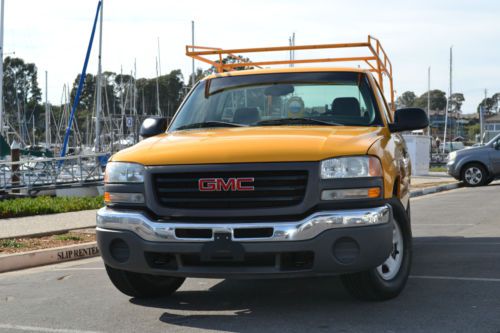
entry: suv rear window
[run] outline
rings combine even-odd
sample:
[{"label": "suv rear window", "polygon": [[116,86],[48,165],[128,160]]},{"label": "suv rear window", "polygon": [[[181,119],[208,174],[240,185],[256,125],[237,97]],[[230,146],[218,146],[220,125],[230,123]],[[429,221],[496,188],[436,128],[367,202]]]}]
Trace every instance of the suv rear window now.
[{"label": "suv rear window", "polygon": [[200,82],[180,109],[170,128],[170,131],[191,128],[229,126],[301,125],[311,125],[382,126],[382,121],[368,79],[364,73],[342,72],[320,72],[318,73],[297,73],[267,74],[221,77]]}]

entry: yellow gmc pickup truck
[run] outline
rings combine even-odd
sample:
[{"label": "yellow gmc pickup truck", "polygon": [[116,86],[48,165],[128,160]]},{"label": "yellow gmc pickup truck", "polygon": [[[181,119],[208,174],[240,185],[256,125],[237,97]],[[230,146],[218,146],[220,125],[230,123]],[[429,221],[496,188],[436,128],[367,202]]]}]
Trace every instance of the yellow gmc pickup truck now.
[{"label": "yellow gmc pickup truck", "polygon": [[[114,155],[106,167],[105,182],[105,207],[97,212],[97,234],[98,244],[110,279],[121,292],[134,297],[166,296],[176,291],[187,277],[227,278],[298,277],[340,275],[344,286],[359,299],[383,300],[395,297],[403,290],[410,271],[412,250],[409,195],[410,165],[408,154],[400,132],[428,127],[427,115],[420,109],[402,109],[393,111],[392,66],[378,40],[370,36],[366,43],[334,44],[231,50],[187,46],[187,54],[213,65],[218,72],[197,82],[169,124],[165,118],[149,118],[144,121],[140,134],[145,140]],[[367,48],[371,55],[362,57],[272,61],[247,63],[224,63],[207,57],[257,52],[353,48]],[[336,61],[362,61],[368,68],[295,67],[277,68],[257,68],[268,65],[332,62]],[[383,78],[390,80],[390,105],[384,99]],[[255,68],[250,70],[232,71],[237,66]]]}]

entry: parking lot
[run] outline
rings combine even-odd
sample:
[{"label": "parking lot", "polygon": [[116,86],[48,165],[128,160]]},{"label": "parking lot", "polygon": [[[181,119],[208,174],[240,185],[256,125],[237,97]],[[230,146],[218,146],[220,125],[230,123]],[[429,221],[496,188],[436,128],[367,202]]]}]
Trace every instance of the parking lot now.
[{"label": "parking lot", "polygon": [[144,301],[127,297],[119,293],[109,282],[99,258],[9,273],[0,275],[0,332],[188,332],[211,331],[238,332],[437,332],[500,332],[500,181],[483,188],[465,188],[416,198],[412,202],[412,219],[414,238],[414,258],[412,274],[405,291],[397,299],[381,303],[360,302],[350,297],[335,277],[293,280],[226,280],[188,279],[181,289],[171,298]]}]

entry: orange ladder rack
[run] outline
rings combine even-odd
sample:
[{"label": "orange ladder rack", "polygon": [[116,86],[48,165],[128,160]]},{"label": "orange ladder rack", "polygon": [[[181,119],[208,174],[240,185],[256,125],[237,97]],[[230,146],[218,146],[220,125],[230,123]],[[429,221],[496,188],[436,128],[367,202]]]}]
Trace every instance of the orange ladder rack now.
[{"label": "orange ladder rack", "polygon": [[[392,69],[392,65],[388,57],[379,40],[371,36],[368,36],[367,42],[353,43],[327,44],[288,46],[253,48],[227,49],[190,45],[186,45],[186,55],[195,59],[211,65],[220,73],[233,70],[237,67],[243,67],[252,66],[256,67],[295,64],[317,63],[340,62],[361,62],[368,65],[368,70],[376,74],[376,78],[381,89],[384,93],[384,75],[388,78],[390,89],[391,107],[395,108]],[[333,49],[348,49],[350,48],[364,48],[369,50],[370,55],[366,56],[350,57],[338,57],[303,59],[297,60],[295,59],[275,60],[252,62],[246,62],[244,58],[235,54],[257,53],[283,51],[308,50]],[[229,57],[239,61],[235,63],[222,63],[224,57]],[[214,60],[209,59],[208,56],[218,56],[218,59]]]}]

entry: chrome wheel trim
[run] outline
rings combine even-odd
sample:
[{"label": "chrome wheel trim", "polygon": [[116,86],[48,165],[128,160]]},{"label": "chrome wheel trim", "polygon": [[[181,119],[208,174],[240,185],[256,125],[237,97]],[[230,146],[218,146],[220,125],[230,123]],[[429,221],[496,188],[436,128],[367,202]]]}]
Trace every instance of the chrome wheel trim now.
[{"label": "chrome wheel trim", "polygon": [[389,256],[383,264],[377,267],[377,273],[382,279],[387,281],[393,279],[398,273],[402,265],[404,254],[404,242],[402,233],[401,229],[395,220],[393,223],[393,237],[392,241],[393,243],[393,247],[391,252]]},{"label": "chrome wheel trim", "polygon": [[474,166],[469,168],[465,170],[464,176],[465,180],[468,184],[475,185],[479,184],[482,180],[483,178],[483,174],[481,170],[477,167]]}]

